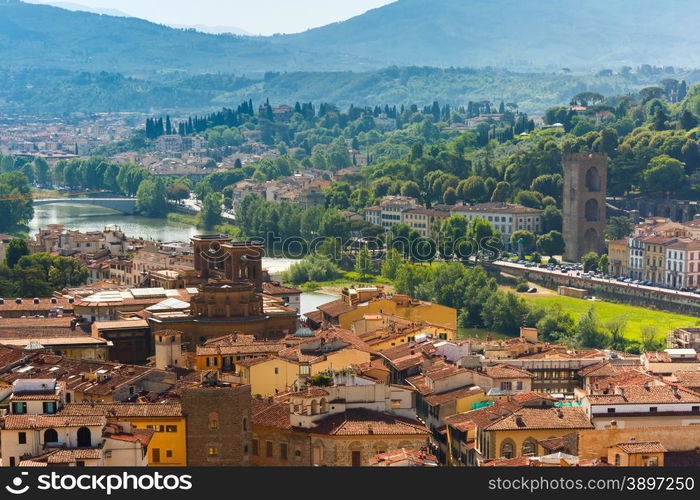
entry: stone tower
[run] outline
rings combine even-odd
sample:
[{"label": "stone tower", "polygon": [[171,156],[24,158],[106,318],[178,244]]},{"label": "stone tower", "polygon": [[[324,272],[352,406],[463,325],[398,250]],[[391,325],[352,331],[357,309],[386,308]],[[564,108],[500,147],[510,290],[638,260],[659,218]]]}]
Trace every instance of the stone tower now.
[{"label": "stone tower", "polygon": [[215,375],[202,373],[202,385],[183,389],[181,397],[182,409],[187,419],[187,465],[200,467],[205,466],[228,467],[239,466],[249,466],[252,454],[251,443],[252,434],[250,385],[223,384],[218,382]]},{"label": "stone tower", "polygon": [[157,369],[163,370],[170,367],[187,368],[183,365],[182,348],[182,332],[174,330],[160,330],[154,334],[155,354],[155,364]]},{"label": "stone tower", "polygon": [[563,235],[566,247],[564,256],[565,260],[578,262],[583,255],[592,251],[599,253],[605,252],[604,234],[606,223],[606,208],[607,174],[608,159],[606,155],[587,153],[564,155],[562,162],[564,175],[563,200]]}]

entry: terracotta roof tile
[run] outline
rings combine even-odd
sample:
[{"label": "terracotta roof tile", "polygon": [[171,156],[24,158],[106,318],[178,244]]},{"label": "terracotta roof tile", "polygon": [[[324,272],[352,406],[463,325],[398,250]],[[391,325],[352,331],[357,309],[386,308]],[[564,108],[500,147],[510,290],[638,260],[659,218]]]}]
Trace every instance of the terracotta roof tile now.
[{"label": "terracotta roof tile", "polygon": [[642,441],[628,441],[630,442],[618,443],[615,445],[624,452],[629,454],[644,453],[665,453],[667,450],[660,442],[656,441],[640,442]]},{"label": "terracotta roof tile", "polygon": [[564,407],[560,408],[522,408],[516,411],[512,414],[492,424],[485,427],[489,430],[558,429],[589,429],[594,427],[591,423],[585,412],[580,408],[576,407]]}]

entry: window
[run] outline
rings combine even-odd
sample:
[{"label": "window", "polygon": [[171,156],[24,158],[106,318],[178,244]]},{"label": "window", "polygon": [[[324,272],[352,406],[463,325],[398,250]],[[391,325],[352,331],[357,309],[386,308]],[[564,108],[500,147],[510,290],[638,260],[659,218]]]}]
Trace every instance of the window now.
[{"label": "window", "polygon": [[150,429],[154,430],[154,432],[162,432],[164,431],[164,427],[161,425],[148,425],[146,426],[149,430]]},{"label": "window", "polygon": [[42,405],[43,413],[48,414],[54,414],[56,411],[56,403],[52,401],[53,402],[43,402]]},{"label": "window", "polygon": [[254,456],[258,456],[259,454],[258,440],[257,439],[253,439],[255,440],[252,440],[252,453]]},{"label": "window", "polygon": [[615,408],[607,408],[607,412],[608,414],[612,414],[615,413]]},{"label": "window", "polygon": [[279,374],[279,369],[280,368],[276,367],[274,369],[274,374],[277,375]]},{"label": "window", "polygon": [[160,463],[160,449],[158,448],[153,448],[152,451],[152,462],[155,463]]},{"label": "window", "polygon": [[219,413],[217,412],[210,412],[209,415],[209,430],[215,430],[219,428]]},{"label": "window", "polygon": [[521,381],[517,381],[516,384],[516,390],[521,391],[523,390],[523,382]]},{"label": "window", "polygon": [[297,449],[295,452],[295,460],[299,462],[300,460],[301,462],[302,456],[301,451]]},{"label": "window", "polygon": [[615,464],[616,466],[620,466],[621,464],[621,458],[620,454],[615,454]]},{"label": "window", "polygon": [[71,393],[66,393],[65,397],[66,401],[66,403],[70,403],[71,401]]},{"label": "window", "polygon": [[271,441],[267,441],[266,444],[266,457],[270,458],[273,457],[273,444]]},{"label": "window", "polygon": [[282,443],[281,445],[280,443],[280,459],[285,460],[287,460],[288,456],[288,446],[286,443]]},{"label": "window", "polygon": [[12,405],[12,413],[15,414],[26,414],[27,412],[27,403],[25,402],[14,402]]},{"label": "window", "polygon": [[208,450],[208,456],[211,457],[218,457],[219,455],[219,449],[216,447],[209,447]]},{"label": "window", "polygon": [[501,448],[501,458],[504,458],[509,459],[514,457],[514,446],[513,442],[509,440],[506,440],[502,443]]},{"label": "window", "polygon": [[511,391],[512,389],[512,382],[510,381],[503,381],[505,382],[501,382],[500,387],[502,391]]},{"label": "window", "polygon": [[85,461],[79,460],[76,461],[76,466],[79,467],[84,467],[85,465]]},{"label": "window", "polygon": [[361,465],[361,452],[359,451],[352,451],[352,466],[355,467],[360,467]]},{"label": "window", "polygon": [[692,412],[700,412],[700,406],[692,406]]},{"label": "window", "polygon": [[308,365],[302,365],[301,364],[299,373],[302,375],[309,375],[310,373],[310,366]]},{"label": "window", "polygon": [[165,432],[173,433],[177,432],[177,426],[175,425],[166,425],[165,428]]},{"label": "window", "polygon": [[523,443],[522,448],[522,456],[535,456],[537,452],[537,442],[532,439],[528,439]]},{"label": "window", "polygon": [[44,433],[44,443],[54,443],[58,442],[58,434],[56,430],[54,429],[47,429]]},{"label": "window", "polygon": [[172,458],[173,456],[173,451],[171,450],[166,450],[166,458]]},{"label": "window", "polygon": [[27,442],[26,436],[26,432],[19,432],[18,435],[18,444],[26,444]]},{"label": "window", "polygon": [[650,413],[657,413],[658,411],[658,407],[650,407],[649,410]]}]

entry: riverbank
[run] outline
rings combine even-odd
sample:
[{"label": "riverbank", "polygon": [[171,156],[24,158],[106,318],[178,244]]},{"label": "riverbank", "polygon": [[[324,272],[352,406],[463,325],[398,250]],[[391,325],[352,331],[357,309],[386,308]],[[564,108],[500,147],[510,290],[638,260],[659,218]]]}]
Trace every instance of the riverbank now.
[{"label": "riverbank", "polygon": [[205,229],[211,232],[222,234],[235,238],[239,237],[241,234],[240,228],[236,226],[226,223],[218,224],[212,228],[208,228],[200,223],[199,216],[187,215],[172,212],[167,215],[166,219],[171,222],[190,225],[201,229]]}]

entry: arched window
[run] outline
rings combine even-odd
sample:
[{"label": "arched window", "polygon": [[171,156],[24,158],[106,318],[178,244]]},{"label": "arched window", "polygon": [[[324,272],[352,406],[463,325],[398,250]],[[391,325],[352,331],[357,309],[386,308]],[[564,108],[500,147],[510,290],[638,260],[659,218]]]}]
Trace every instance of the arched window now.
[{"label": "arched window", "polygon": [[47,429],[44,434],[44,443],[57,443],[58,441],[58,434],[56,430],[54,429]]},{"label": "arched window", "polygon": [[600,191],[601,187],[600,175],[596,167],[591,167],[586,173],[586,188],[592,192],[596,192]]},{"label": "arched window", "polygon": [[328,412],[328,404],[325,398],[322,398],[320,402],[320,411],[321,413],[325,413]]},{"label": "arched window", "polygon": [[247,419],[245,418],[243,418],[242,425],[242,429],[243,431],[247,431]]},{"label": "arched window", "polygon": [[514,451],[515,447],[513,441],[507,439],[502,442],[501,447],[501,458],[509,459],[514,457]]},{"label": "arched window", "polygon": [[522,449],[522,456],[537,456],[537,443],[533,438],[528,438],[523,442]]},{"label": "arched window", "polygon": [[600,217],[599,211],[599,205],[596,199],[591,199],[586,202],[585,207],[585,217],[588,222],[594,221],[598,221]]},{"label": "arched window", "polygon": [[616,466],[620,466],[621,464],[621,458],[620,454],[615,454],[615,464]]},{"label": "arched window", "polygon": [[318,401],[314,399],[311,403],[311,415],[315,415],[319,413],[319,405]]},{"label": "arched window", "polygon": [[209,415],[208,421],[208,425],[210,430],[215,430],[219,428],[219,413],[217,412],[210,412]]},{"label": "arched window", "polygon": [[89,428],[85,427],[80,427],[77,432],[77,447],[92,447],[91,438],[91,432]]}]

